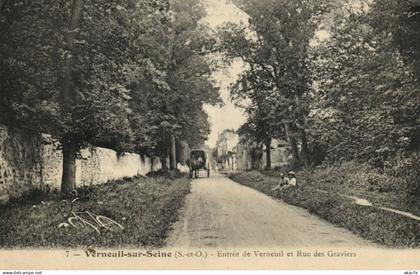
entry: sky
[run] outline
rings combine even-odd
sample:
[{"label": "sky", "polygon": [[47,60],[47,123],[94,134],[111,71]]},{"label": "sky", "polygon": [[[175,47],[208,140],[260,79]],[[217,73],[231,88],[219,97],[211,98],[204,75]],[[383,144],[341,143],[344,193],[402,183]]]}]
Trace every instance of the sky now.
[{"label": "sky", "polygon": [[[211,133],[207,142],[210,147],[215,147],[219,132],[220,133],[225,129],[233,129],[237,130],[245,121],[245,118],[241,110],[235,107],[229,99],[229,92],[228,88],[230,84],[234,82],[242,70],[242,63],[238,61],[239,62],[234,62],[230,68],[226,68],[214,74],[213,76],[221,89],[221,96],[224,102],[224,106],[221,108],[210,106],[205,106],[205,109],[209,115],[209,119],[211,124]],[[208,14],[204,21],[208,23],[213,28],[228,22],[240,23],[240,21],[246,22],[247,16],[243,12],[236,8],[233,4],[229,4],[229,0],[203,0],[207,7],[207,12]]]}]

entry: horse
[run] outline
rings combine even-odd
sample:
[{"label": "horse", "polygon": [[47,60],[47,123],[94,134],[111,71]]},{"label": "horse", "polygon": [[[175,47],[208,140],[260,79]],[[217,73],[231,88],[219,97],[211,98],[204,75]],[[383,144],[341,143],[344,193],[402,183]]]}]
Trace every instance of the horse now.
[{"label": "horse", "polygon": [[202,150],[192,150],[190,153],[190,158],[187,162],[188,165],[190,170],[190,177],[193,178],[194,176],[196,179],[199,175],[200,169],[208,170],[207,171],[207,177],[211,176],[210,175],[210,171],[209,167],[206,167],[207,164],[206,159],[206,153]]}]

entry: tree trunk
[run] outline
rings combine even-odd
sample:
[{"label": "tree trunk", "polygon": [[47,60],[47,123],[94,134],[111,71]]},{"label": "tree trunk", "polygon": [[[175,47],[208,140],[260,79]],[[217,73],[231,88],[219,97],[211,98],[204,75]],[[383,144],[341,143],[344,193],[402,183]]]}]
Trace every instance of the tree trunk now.
[{"label": "tree trunk", "polygon": [[[80,22],[82,17],[82,13],[84,2],[83,0],[73,0],[71,14],[70,26],[64,35],[66,45],[64,46],[68,52],[65,57],[64,70],[62,105],[65,113],[71,113],[71,107],[74,106],[76,96],[74,93],[74,86],[72,73],[73,69],[73,59],[74,47],[78,32],[79,32]],[[75,179],[76,171],[76,160],[77,144],[72,141],[63,141],[63,170],[61,188],[62,193],[70,193],[74,191],[76,187]]]},{"label": "tree trunk", "polygon": [[292,153],[292,164],[295,168],[299,166],[300,162],[297,144],[296,139],[293,135],[292,137],[291,128],[291,124],[292,123],[288,122],[284,124],[285,126],[286,133],[288,140],[289,146]]},{"label": "tree trunk", "polygon": [[78,34],[80,30],[80,24],[82,16],[82,12],[84,4],[84,0],[73,0],[72,4],[71,17],[70,24],[64,35],[65,43],[65,49],[67,50],[67,54],[65,56],[64,72],[63,89],[63,105],[66,106],[72,107],[74,101],[76,97],[74,93],[74,86],[72,74],[73,67],[74,53],[74,47],[76,40]]},{"label": "tree trunk", "polygon": [[311,160],[309,156],[308,141],[305,129],[300,129],[300,132],[302,144],[302,155],[303,163],[305,166],[305,168],[309,168],[311,165]]},{"label": "tree trunk", "polygon": [[170,170],[173,171],[177,169],[176,149],[176,142],[175,137],[172,133],[171,138],[171,146],[170,163]]},{"label": "tree trunk", "polygon": [[301,135],[302,146],[301,151],[302,158],[305,166],[305,168],[309,168],[311,164],[310,161],[309,151],[307,141],[307,137],[305,129],[300,129]]},{"label": "tree trunk", "polygon": [[164,172],[168,171],[167,163],[167,159],[166,157],[162,157],[160,158],[162,169],[162,171],[166,171]]},{"label": "tree trunk", "polygon": [[257,157],[252,157],[252,169],[255,170],[260,170],[261,168],[261,158]]},{"label": "tree trunk", "polygon": [[161,170],[166,172],[167,170],[168,172],[167,159],[167,155],[162,155],[160,158],[161,166]]},{"label": "tree trunk", "polygon": [[262,150],[258,149],[253,149],[251,152],[251,163],[252,169],[257,170],[261,169],[261,161],[263,154],[262,155]]},{"label": "tree trunk", "polygon": [[265,151],[266,155],[266,165],[265,169],[267,170],[271,170],[272,166],[271,168],[271,142],[272,142],[271,138],[265,143],[266,149]]},{"label": "tree trunk", "polygon": [[166,145],[166,130],[163,126],[162,129],[160,147],[160,155],[161,167],[162,171],[168,171],[167,162],[168,153],[168,149]]},{"label": "tree trunk", "polygon": [[75,190],[76,186],[76,157],[77,147],[75,143],[71,142],[67,143],[64,143],[62,148],[63,158],[63,168],[61,188],[61,192],[65,194],[70,194]]}]

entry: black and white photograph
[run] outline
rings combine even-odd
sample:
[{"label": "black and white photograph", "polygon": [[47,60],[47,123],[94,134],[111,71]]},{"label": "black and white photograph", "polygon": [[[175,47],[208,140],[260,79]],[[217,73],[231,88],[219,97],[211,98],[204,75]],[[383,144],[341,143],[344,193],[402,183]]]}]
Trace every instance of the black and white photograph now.
[{"label": "black and white photograph", "polygon": [[413,275],[420,273],[420,0],[0,0],[0,270],[103,269],[234,269],[314,270],[319,269],[397,269]]}]

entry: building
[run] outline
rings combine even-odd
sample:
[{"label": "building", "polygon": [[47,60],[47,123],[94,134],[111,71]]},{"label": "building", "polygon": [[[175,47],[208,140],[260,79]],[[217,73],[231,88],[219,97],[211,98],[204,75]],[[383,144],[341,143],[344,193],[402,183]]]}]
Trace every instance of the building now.
[{"label": "building", "polygon": [[[291,157],[289,148],[287,142],[281,139],[273,139],[271,145],[271,168],[278,167],[288,166],[291,162]],[[251,170],[253,167],[253,162],[251,153],[252,149],[252,144],[245,142],[239,142],[236,147],[236,152],[234,155],[235,159],[233,161],[235,164],[237,170]],[[260,154],[263,156],[258,160],[261,168],[265,168],[267,164],[265,150],[266,150],[265,146],[261,149]]]},{"label": "building", "polygon": [[237,145],[239,141],[239,136],[234,130],[228,129],[224,130],[221,134],[220,132],[217,143],[217,157],[221,157],[230,153],[234,152],[234,149]]},{"label": "building", "polygon": [[[219,134],[216,149],[216,153],[218,168],[225,171],[234,171],[238,170],[240,171],[251,170],[253,166],[252,152],[253,146],[248,142],[241,141],[239,135],[233,130],[228,129]],[[273,139],[271,145],[271,167],[281,167],[290,165],[291,159],[290,152],[288,144],[285,140],[279,139]],[[258,159],[253,160],[258,162],[257,166],[262,168],[266,167],[266,160],[265,147],[262,147]]]},{"label": "building", "polygon": [[230,129],[226,129],[221,133],[219,135],[216,147],[216,153],[219,169],[224,170],[237,170],[236,153],[236,148],[239,142],[239,137],[235,130]]},{"label": "building", "polygon": [[236,155],[237,169],[241,171],[251,170],[252,168],[252,159],[250,153],[250,144],[248,143],[243,142],[239,142],[237,146],[236,147]]},{"label": "building", "polygon": [[[271,145],[271,167],[281,167],[289,165],[291,162],[291,157],[287,141],[280,139],[273,139]],[[266,154],[264,154],[262,160],[262,166],[265,167],[266,165]],[[265,152],[265,147],[263,149]]]}]

